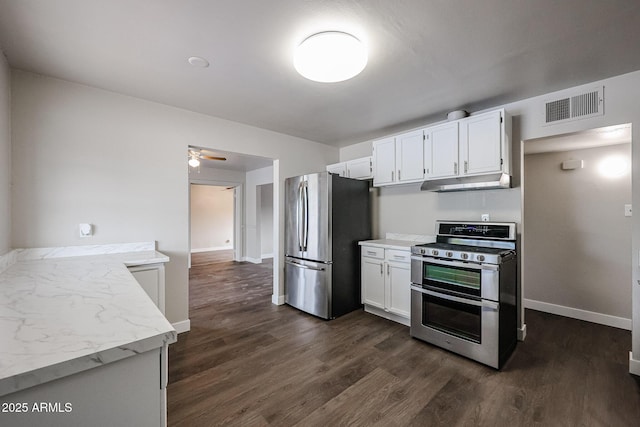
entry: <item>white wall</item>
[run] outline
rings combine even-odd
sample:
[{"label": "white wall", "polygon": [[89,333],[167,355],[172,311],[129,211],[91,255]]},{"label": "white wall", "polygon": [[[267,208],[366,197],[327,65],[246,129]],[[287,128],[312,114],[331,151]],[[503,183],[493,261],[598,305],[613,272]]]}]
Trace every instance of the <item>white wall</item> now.
[{"label": "white wall", "polygon": [[[270,166],[268,167],[246,172],[246,179],[245,216],[246,219],[245,230],[246,244],[245,248],[246,254],[246,260],[253,262],[261,262],[262,248],[260,241],[261,232],[260,197],[260,186],[274,182],[274,168]],[[280,237],[283,237],[283,228],[280,232]]]},{"label": "white wall", "polygon": [[[624,216],[624,204],[631,204],[631,171],[617,178],[605,177],[599,171],[599,163],[610,156],[621,156],[631,162],[630,144],[605,147],[526,155],[524,159],[524,215],[526,222],[527,234],[523,248],[527,256],[523,277],[527,285],[525,296],[528,306],[567,315],[575,309],[604,315],[599,317],[602,322],[618,322],[611,325],[631,328],[631,240],[632,218]],[[561,163],[571,158],[584,161],[584,169],[562,170]],[[574,316],[589,314],[573,312]]]},{"label": "white wall", "polygon": [[246,172],[206,167],[201,167],[198,169],[189,168],[189,176],[190,182],[194,183],[203,182],[220,185],[239,185],[244,184]]},{"label": "white wall", "polygon": [[234,220],[234,192],[233,188],[205,185],[192,184],[190,201],[191,221],[191,252],[233,248]]},{"label": "white wall", "polygon": [[5,57],[0,49],[0,255],[6,254],[11,247],[11,173],[12,169],[11,164],[11,75],[9,66]]},{"label": "white wall", "polygon": [[[387,230],[417,233],[433,229],[433,220],[438,219],[479,219],[478,213],[490,212],[492,219],[518,222],[520,232],[526,240],[526,231],[522,226],[522,194],[520,185],[522,156],[520,143],[526,140],[632,122],[632,142],[633,174],[635,182],[640,173],[640,104],[640,70],[583,86],[584,90],[590,90],[596,85],[605,85],[605,115],[547,126],[543,125],[543,102],[555,94],[547,94],[493,108],[504,107],[513,117],[512,145],[514,188],[507,190],[492,190],[457,193],[427,194],[413,190],[390,189],[380,191],[377,208],[381,211],[380,220],[380,234]],[[633,219],[632,252],[632,280],[629,286],[632,290],[633,310],[633,357],[630,363],[630,371],[640,374],[640,287],[637,283],[640,273],[638,265],[638,256],[640,248],[640,216],[636,215]],[[371,141],[340,149],[340,162],[371,154]],[[632,192],[632,204],[640,206],[640,185],[634,185]],[[521,249],[519,257],[520,269],[526,262],[526,256]],[[527,283],[521,282],[526,294]]]},{"label": "white wall", "polygon": [[263,258],[273,255],[273,184],[265,184],[259,186],[260,192],[260,213],[259,217],[260,231],[261,253]]},{"label": "white wall", "polygon": [[[188,319],[188,170],[186,154],[189,145],[208,147],[278,159],[275,170],[278,178],[276,197],[283,193],[284,177],[323,170],[325,165],[337,161],[338,152],[336,148],[281,134],[94,88],[16,70],[12,74],[13,179],[13,247],[39,247],[158,240],[158,249],[172,258],[167,267],[166,314],[171,323]],[[283,258],[276,252],[274,302],[283,300]],[[77,238],[77,225],[81,221],[95,224],[96,235],[89,239]],[[279,199],[276,220],[281,230],[284,224],[283,200]],[[279,233],[277,244],[283,247],[283,235]]]}]

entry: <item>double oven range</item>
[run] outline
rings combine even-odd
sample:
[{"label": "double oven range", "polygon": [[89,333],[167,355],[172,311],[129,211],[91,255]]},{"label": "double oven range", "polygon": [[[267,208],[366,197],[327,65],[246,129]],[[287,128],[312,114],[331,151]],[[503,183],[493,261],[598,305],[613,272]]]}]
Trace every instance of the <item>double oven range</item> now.
[{"label": "double oven range", "polygon": [[412,246],[411,269],[411,336],[444,348],[500,370],[515,347],[517,338],[517,295],[516,223],[437,221],[437,242]]}]

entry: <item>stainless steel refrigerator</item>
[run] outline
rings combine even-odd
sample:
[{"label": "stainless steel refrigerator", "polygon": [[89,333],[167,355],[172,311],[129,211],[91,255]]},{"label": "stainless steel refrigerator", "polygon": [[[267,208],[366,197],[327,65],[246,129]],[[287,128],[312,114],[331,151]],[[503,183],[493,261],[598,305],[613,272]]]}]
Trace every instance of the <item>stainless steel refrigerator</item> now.
[{"label": "stainless steel refrigerator", "polygon": [[290,178],[285,180],[285,303],[323,319],[332,319],[361,307],[360,262],[358,241],[371,239],[371,213],[368,181],[354,180],[323,172]]}]

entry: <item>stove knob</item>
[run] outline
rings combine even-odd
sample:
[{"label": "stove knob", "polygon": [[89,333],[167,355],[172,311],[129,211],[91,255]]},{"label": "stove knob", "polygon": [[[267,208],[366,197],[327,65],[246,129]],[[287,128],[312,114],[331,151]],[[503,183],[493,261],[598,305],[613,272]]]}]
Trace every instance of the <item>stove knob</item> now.
[{"label": "stove knob", "polygon": [[426,250],[425,252],[425,249],[421,248],[420,250],[420,254],[425,254]]},{"label": "stove knob", "polygon": [[468,260],[469,256],[467,253],[462,253],[461,256],[461,258],[466,260],[467,258]]},{"label": "stove knob", "polygon": [[453,253],[451,251],[447,251],[449,252],[446,252],[446,256],[451,258],[452,256],[453,258]]},{"label": "stove knob", "polygon": [[439,251],[434,249],[433,251],[432,249],[432,255],[437,256],[439,253]]},{"label": "stove knob", "polygon": [[485,256],[483,255],[478,255],[477,258],[477,260],[481,262],[485,260]]}]

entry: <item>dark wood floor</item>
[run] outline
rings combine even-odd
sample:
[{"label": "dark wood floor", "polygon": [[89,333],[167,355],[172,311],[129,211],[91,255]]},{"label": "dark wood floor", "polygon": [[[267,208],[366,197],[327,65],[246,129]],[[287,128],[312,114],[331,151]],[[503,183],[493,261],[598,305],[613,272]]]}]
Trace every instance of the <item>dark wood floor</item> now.
[{"label": "dark wood floor", "polygon": [[191,256],[191,262],[193,267],[202,267],[206,265],[219,263],[233,261],[234,257],[234,251],[231,249],[227,250],[222,250],[202,252],[192,253]]},{"label": "dark wood floor", "polygon": [[301,426],[371,425],[390,426],[640,426],[640,380],[628,373],[628,352],[631,347],[630,332],[534,311],[527,311],[528,338],[520,343],[503,370],[499,372],[409,337],[408,328],[358,310],[333,321],[323,321],[289,307],[271,305],[271,262],[260,264],[221,262],[192,266],[190,277],[191,331],[180,335],[178,342],[170,347],[170,383],[168,387],[168,420],[170,426],[256,425]]}]

